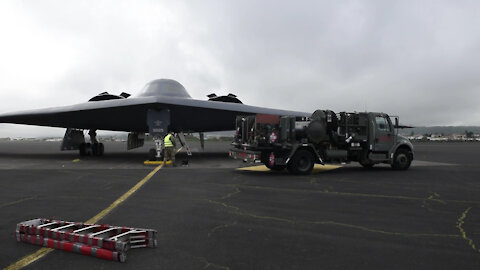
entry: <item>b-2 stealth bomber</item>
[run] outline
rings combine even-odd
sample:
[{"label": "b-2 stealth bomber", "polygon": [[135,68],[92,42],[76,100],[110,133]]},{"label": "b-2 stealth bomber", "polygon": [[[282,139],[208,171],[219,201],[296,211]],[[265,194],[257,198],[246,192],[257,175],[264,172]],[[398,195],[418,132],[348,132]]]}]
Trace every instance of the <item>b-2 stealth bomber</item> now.
[{"label": "b-2 stealth bomber", "polygon": [[[9,123],[67,128],[62,144],[61,150],[79,150],[80,155],[94,155],[101,156],[104,152],[104,145],[96,139],[96,130],[104,130],[129,132],[127,145],[127,149],[132,149],[142,146],[144,142],[145,134],[149,133],[154,140],[157,147],[150,150],[150,154],[159,157],[163,138],[168,132],[173,132],[183,134],[183,132],[199,132],[203,140],[203,132],[234,130],[236,117],[240,115],[257,114],[288,115],[304,117],[308,117],[309,113],[281,110],[245,105],[234,95],[223,96],[209,95],[209,100],[194,100],[179,82],[169,79],[158,79],[150,82],[135,96],[124,93],[117,96],[104,92],[92,98],[87,102],[74,105],[0,114],[0,123]],[[85,141],[84,133],[87,129],[90,136],[90,143]]]}]

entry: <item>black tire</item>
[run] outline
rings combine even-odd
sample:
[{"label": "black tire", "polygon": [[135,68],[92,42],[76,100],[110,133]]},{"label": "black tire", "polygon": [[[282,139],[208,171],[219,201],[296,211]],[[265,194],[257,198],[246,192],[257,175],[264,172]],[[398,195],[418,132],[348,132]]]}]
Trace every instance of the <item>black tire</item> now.
[{"label": "black tire", "polygon": [[157,156],[157,152],[155,148],[154,150],[153,148],[149,150],[149,161],[156,161],[157,159],[156,154]]},{"label": "black tire", "polygon": [[93,143],[91,147],[93,157],[94,156],[99,156],[99,148],[98,143]]},{"label": "black tire", "polygon": [[270,157],[270,153],[272,152],[263,152],[261,156],[262,157],[262,161],[265,166],[271,170],[278,171],[284,170],[286,167],[286,165],[270,165],[269,159]]},{"label": "black tire", "polygon": [[291,173],[299,175],[303,175],[310,174],[313,168],[314,164],[314,159],[312,154],[307,150],[303,149],[298,149],[295,154],[288,164],[287,167],[288,171]]},{"label": "black tire", "polygon": [[96,143],[92,144],[92,152],[93,156],[102,156],[104,153],[104,147],[103,143]]},{"label": "black tire", "polygon": [[270,169],[271,170],[277,171],[281,171],[285,169],[286,167],[286,165],[276,165],[270,166],[269,162],[265,162],[267,163],[264,163],[266,167]]},{"label": "black tire", "polygon": [[79,148],[79,152],[80,156],[84,156],[88,155],[86,153],[86,143],[80,143]]},{"label": "black tire", "polygon": [[99,143],[99,156],[103,156],[104,154],[104,144],[103,143]]},{"label": "black tire", "polygon": [[85,155],[88,156],[92,155],[92,147],[91,143],[86,143],[85,146]]},{"label": "black tire", "polygon": [[391,165],[393,169],[398,170],[406,170],[410,167],[412,160],[412,156],[411,152],[406,149],[398,149],[394,155],[394,159],[392,165]]},{"label": "black tire", "polygon": [[374,163],[370,160],[362,160],[358,162],[361,164],[359,165],[362,165],[365,169],[369,169],[374,168],[372,167],[376,164]]}]

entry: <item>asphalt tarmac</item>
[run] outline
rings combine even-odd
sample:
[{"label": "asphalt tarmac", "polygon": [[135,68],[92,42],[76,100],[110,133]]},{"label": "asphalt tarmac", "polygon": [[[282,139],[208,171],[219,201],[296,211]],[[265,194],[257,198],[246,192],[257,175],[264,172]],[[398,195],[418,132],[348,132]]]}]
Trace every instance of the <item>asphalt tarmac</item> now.
[{"label": "asphalt tarmac", "polygon": [[[144,185],[125,201],[105,216],[99,223],[154,229],[158,231],[158,247],[132,250],[128,252],[126,263],[112,262],[86,256],[56,250],[27,265],[26,269],[306,269],[480,269],[480,158],[480,143],[430,143],[416,144],[416,160],[408,171],[393,171],[387,166],[379,166],[367,171],[354,163],[334,170],[322,171],[306,176],[292,176],[288,174],[266,171],[240,171],[235,169],[248,165],[228,158],[228,143],[210,142],[202,153],[196,144],[191,145],[195,156],[189,158],[189,166],[180,166],[181,161],[187,157],[183,151],[177,155],[178,167],[163,167]],[[149,146],[127,152],[123,143],[106,143],[106,156],[78,159],[77,152],[59,152],[60,142],[11,142],[1,141],[0,147],[0,265],[2,269],[38,250],[37,246],[15,242],[14,233],[17,222],[40,217],[50,217],[73,221],[85,221],[95,216],[156,168],[143,165]]]}]

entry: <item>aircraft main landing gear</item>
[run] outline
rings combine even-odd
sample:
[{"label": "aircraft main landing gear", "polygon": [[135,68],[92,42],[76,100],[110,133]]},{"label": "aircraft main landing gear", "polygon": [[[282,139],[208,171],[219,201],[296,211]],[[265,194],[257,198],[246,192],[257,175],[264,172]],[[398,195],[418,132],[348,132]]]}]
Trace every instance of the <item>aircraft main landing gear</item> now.
[{"label": "aircraft main landing gear", "polygon": [[79,146],[79,150],[80,156],[103,156],[104,152],[104,144],[102,143],[92,143],[94,144],[88,143],[81,143]]},{"label": "aircraft main landing gear", "polygon": [[98,156],[103,156],[104,152],[104,145],[103,143],[99,143],[97,139],[96,138],[96,130],[90,130],[89,133],[91,140],[92,143],[81,143],[79,146],[79,150],[80,156],[91,156],[89,155]]}]

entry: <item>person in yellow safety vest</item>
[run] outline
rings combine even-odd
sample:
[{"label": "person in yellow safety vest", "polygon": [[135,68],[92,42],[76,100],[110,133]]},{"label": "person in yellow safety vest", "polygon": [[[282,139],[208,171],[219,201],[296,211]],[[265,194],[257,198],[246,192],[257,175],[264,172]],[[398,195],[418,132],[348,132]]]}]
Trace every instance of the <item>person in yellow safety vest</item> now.
[{"label": "person in yellow safety vest", "polygon": [[164,156],[164,166],[168,165],[166,164],[167,160],[171,160],[173,166],[175,167],[175,148],[176,142],[175,144],[175,139],[172,132],[169,132],[164,138],[164,145],[165,149]]}]

